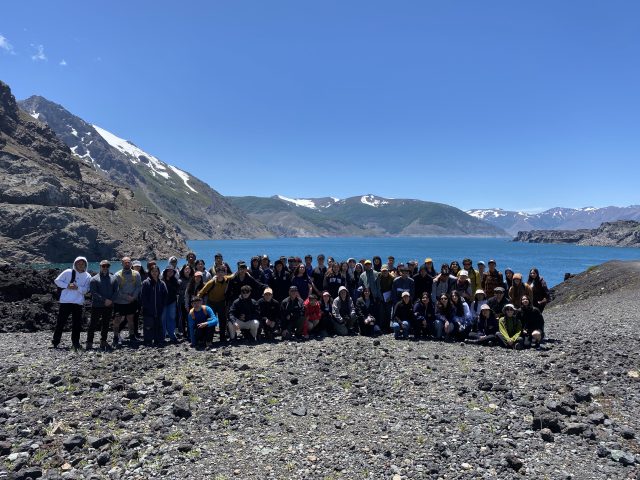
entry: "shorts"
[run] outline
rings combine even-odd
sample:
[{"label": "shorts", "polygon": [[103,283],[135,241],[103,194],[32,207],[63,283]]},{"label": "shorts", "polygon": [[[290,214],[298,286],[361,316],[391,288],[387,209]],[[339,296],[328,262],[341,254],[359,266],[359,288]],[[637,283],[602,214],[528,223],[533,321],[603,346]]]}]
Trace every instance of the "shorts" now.
[{"label": "shorts", "polygon": [[122,316],[130,315],[134,315],[138,309],[138,303],[139,302],[135,301],[127,304],[115,304],[115,310],[114,308],[115,315],[124,315]]}]

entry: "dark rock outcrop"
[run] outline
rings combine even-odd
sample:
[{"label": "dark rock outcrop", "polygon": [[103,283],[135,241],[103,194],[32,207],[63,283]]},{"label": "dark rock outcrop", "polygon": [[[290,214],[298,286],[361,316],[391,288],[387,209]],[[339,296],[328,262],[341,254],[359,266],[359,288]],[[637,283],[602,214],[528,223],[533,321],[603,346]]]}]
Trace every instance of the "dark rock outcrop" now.
[{"label": "dark rock outcrop", "polygon": [[19,109],[8,86],[0,81],[0,259],[21,262],[70,262],[79,254],[95,259],[120,257],[126,254],[136,257],[165,257],[186,252],[187,248],[181,233],[163,218],[148,211],[138,203],[130,190],[114,185],[74,156],[47,126],[35,121]]},{"label": "dark rock outcrop", "polygon": [[640,222],[629,220],[621,220],[619,221],[602,223],[600,227],[593,229],[567,230],[542,230],[520,231],[513,240],[517,242],[571,244],[597,246],[634,247],[640,247]]}]

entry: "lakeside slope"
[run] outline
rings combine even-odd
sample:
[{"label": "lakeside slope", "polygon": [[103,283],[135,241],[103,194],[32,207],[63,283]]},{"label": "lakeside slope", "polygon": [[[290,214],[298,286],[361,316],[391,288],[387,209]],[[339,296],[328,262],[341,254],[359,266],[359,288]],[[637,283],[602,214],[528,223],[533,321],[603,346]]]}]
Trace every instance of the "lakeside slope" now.
[{"label": "lakeside slope", "polygon": [[519,231],[513,242],[572,244],[591,246],[624,247],[640,247],[640,222],[629,220],[621,220],[614,222],[606,222],[601,224],[598,228],[592,229],[566,230],[541,230]]}]

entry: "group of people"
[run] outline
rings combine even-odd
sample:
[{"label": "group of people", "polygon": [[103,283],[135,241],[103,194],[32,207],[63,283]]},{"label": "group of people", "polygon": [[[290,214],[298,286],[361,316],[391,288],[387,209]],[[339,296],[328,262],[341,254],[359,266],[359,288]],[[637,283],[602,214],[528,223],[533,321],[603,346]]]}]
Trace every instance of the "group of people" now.
[{"label": "group of people", "polygon": [[[86,257],[77,257],[71,268],[63,271],[55,280],[60,296],[60,307],[52,344],[58,347],[66,321],[72,316],[72,347],[79,350],[85,297],[90,294],[91,311],[85,348],[92,349],[96,330],[100,330],[100,349],[116,348],[125,340],[122,330],[127,329],[129,342],[137,342],[141,318],[144,344],[159,346],[186,338],[193,347],[210,347],[217,333],[221,342],[237,341],[241,336],[248,341],[321,337],[336,335],[379,335],[392,332],[396,339],[438,339],[519,349],[539,346],[545,337],[543,311],[550,299],[548,287],[536,268],[530,269],[525,283],[523,275],[508,268],[500,273],[495,260],[472,262],[469,258],[442,264],[437,271],[430,257],[421,264],[415,261],[397,264],[393,255],[384,264],[379,256],[368,259],[339,261],[323,255],[299,257],[281,257],[273,262],[267,255],[252,257],[249,263],[238,261],[235,273],[217,252],[211,269],[191,251],[179,268],[177,257],[171,257],[162,272],[155,261],[148,261],[146,267],[128,257],[122,258],[121,269],[112,274],[109,260],[101,260],[98,274],[89,275]],[[107,342],[110,329],[113,333],[112,344]]]}]

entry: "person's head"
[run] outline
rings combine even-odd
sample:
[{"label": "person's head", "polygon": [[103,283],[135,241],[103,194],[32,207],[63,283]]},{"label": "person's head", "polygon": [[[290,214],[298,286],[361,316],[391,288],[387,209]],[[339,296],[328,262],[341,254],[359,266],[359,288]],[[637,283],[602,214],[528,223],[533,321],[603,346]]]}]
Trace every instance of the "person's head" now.
[{"label": "person's head", "polygon": [[370,288],[365,286],[362,291],[362,296],[366,299],[370,298],[371,292]]},{"label": "person's head", "polygon": [[203,259],[199,259],[195,262],[195,266],[196,270],[200,271],[204,271],[206,266],[204,261]]},{"label": "person's head", "polygon": [[539,278],[539,272],[537,268],[532,268],[529,273],[529,275],[528,282],[531,283],[537,281]]},{"label": "person's head", "polygon": [[[132,262],[131,263],[131,268],[136,271],[139,272],[143,271],[142,270],[142,265],[140,261],[136,260]],[[147,265],[147,270],[149,270],[154,264],[155,266],[155,262],[152,263]]]},{"label": "person's head", "polygon": [[273,290],[270,288],[268,287],[264,289],[263,293],[263,297],[266,301],[270,301],[273,297]]},{"label": "person's head", "polygon": [[[157,265],[157,264],[156,260],[148,260],[147,263],[147,270],[149,270],[153,265]],[[133,268],[138,267],[136,266],[141,266],[141,262],[139,261],[134,261],[132,264]]]},{"label": "person's head", "polygon": [[458,271],[460,270],[460,266],[458,262],[454,260],[450,263],[449,268],[451,272],[453,275],[457,275]]},{"label": "person's head", "polygon": [[328,267],[331,268],[331,267],[335,262],[335,260],[332,256],[328,257],[327,262]]},{"label": "person's head", "polygon": [[481,289],[477,289],[475,292],[474,296],[476,300],[484,300],[486,297],[485,291]]},{"label": "person's head", "polygon": [[401,276],[405,278],[409,276],[410,270],[408,266],[404,265],[401,264],[398,269],[401,274]]},{"label": "person's head", "polygon": [[489,271],[494,272],[496,268],[496,261],[492,259],[488,262]]},{"label": "person's head", "polygon": [[306,275],[306,269],[304,265],[302,264],[301,264],[296,267],[296,276],[301,277]]},{"label": "person's head", "polygon": [[449,275],[449,265],[445,263],[444,262],[441,266],[440,273],[443,275]]},{"label": "person's head", "polygon": [[267,255],[263,255],[261,259],[261,265],[263,269],[265,269],[269,268],[270,264],[270,260],[268,256]]},{"label": "person's head", "polygon": [[186,257],[187,262],[190,264],[194,264],[197,258],[195,253],[193,252],[189,252]]},{"label": "person's head", "polygon": [[121,259],[122,268],[125,270],[130,270],[131,268],[131,258],[127,256],[126,256]]},{"label": "person's head", "polygon": [[355,258],[349,258],[348,261],[349,268],[354,269],[356,265],[357,262],[356,262]]},{"label": "person's head", "polygon": [[512,279],[514,275],[514,271],[510,268],[506,268],[505,271],[505,277],[508,279]]},{"label": "person's head", "polygon": [[274,267],[276,271],[276,272],[280,273],[283,269],[284,268],[282,260],[279,259],[274,262]]},{"label": "person's head", "polygon": [[484,272],[485,268],[485,262],[483,261],[479,261],[477,264],[478,271],[481,273]]},{"label": "person's head", "polygon": [[512,278],[513,284],[517,286],[518,285],[522,282],[522,274],[520,273],[514,273]]},{"label": "person's head", "polygon": [[290,286],[289,291],[289,297],[293,299],[297,297],[298,293],[298,288],[295,286]]},{"label": "person's head", "polygon": [[348,263],[343,261],[343,262],[340,263],[340,273],[346,274],[347,273],[349,269],[349,265]]},{"label": "person's head", "polygon": [[340,271],[340,265],[338,262],[334,262],[331,267],[331,269],[334,274],[338,274]]},{"label": "person's head", "polygon": [[372,263],[374,268],[376,267],[380,268],[382,264],[382,260],[381,257],[376,255],[372,257]]},{"label": "person's head", "polygon": [[329,292],[327,291],[323,291],[322,296],[322,300],[325,304],[330,302],[331,301],[331,297]]},{"label": "person's head", "polygon": [[481,306],[480,313],[484,318],[489,318],[491,315],[492,311],[489,305],[485,304]]},{"label": "person's head", "polygon": [[411,298],[410,293],[406,291],[404,291],[401,296],[403,303],[407,304],[410,302]]},{"label": "person's head", "polygon": [[395,257],[393,256],[388,256],[388,261],[387,263],[390,268],[392,268],[395,262]]},{"label": "person's head", "polygon": [[214,257],[214,263],[217,265],[219,265],[223,263],[223,255],[220,253],[216,253]]},{"label": "person's head", "polygon": [[325,255],[323,254],[319,254],[317,257],[317,262],[319,266],[323,266],[325,261]]},{"label": "person's head", "polygon": [[153,265],[149,270],[149,274],[150,276],[153,280],[157,280],[159,276],[160,272],[158,267],[157,265]]},{"label": "person's head", "polygon": [[390,276],[390,274],[389,269],[387,265],[383,265],[380,272],[382,277],[386,278],[386,277]]},{"label": "person's head", "polygon": [[175,256],[171,256],[168,261],[168,263],[174,266],[174,269],[177,266],[178,262],[178,258]]},{"label": "person's head", "polygon": [[242,262],[238,262],[237,266],[237,270],[240,277],[243,278],[247,271],[247,267],[246,263]]},{"label": "person's head", "polygon": [[193,308],[197,310],[201,308],[202,307],[203,299],[200,297],[196,295],[195,295],[191,297],[191,303]]},{"label": "person's head", "polygon": [[175,273],[175,271],[172,265],[168,265],[165,269],[165,275],[168,279],[173,277]]},{"label": "person's head", "polygon": [[197,271],[196,271],[194,275],[194,282],[197,284],[203,282],[203,272]]},{"label": "person's head", "polygon": [[442,309],[448,309],[450,306],[450,300],[448,295],[446,294],[441,294],[438,299],[438,307]]},{"label": "person's head", "polygon": [[424,292],[421,297],[421,302],[425,305],[427,305],[431,300],[429,293],[425,292]]},{"label": "person's head", "polygon": [[311,305],[315,305],[317,303],[318,299],[316,295],[314,294],[310,294],[308,298]]},{"label": "person's head", "polygon": [[473,263],[471,259],[469,258],[464,258],[462,262],[462,266],[464,269],[468,271],[473,269]]},{"label": "person's head", "polygon": [[530,306],[530,300],[528,296],[526,295],[522,295],[521,300],[521,304],[523,307],[527,307]]},{"label": "person's head", "polygon": [[86,270],[87,266],[87,262],[85,258],[83,257],[77,257],[74,262],[73,266],[75,270],[81,273],[82,273]]},{"label": "person's head", "polygon": [[100,262],[100,273],[103,274],[108,274],[109,272],[110,267],[110,263],[109,261],[105,259]]},{"label": "person's head", "polygon": [[502,287],[496,287],[494,290],[494,294],[495,294],[497,299],[500,301],[503,297],[505,293],[505,289]]},{"label": "person's head", "polygon": [[507,316],[508,317],[512,317],[515,313],[515,308],[513,304],[506,304],[503,308],[503,314]]},{"label": "person's head", "polygon": [[347,298],[348,292],[347,288],[343,286],[342,285],[339,289],[338,294],[341,299],[344,300]]},{"label": "person's head", "polygon": [[458,292],[454,290],[454,291],[451,292],[450,297],[451,301],[453,304],[457,304],[461,302],[460,296]]},{"label": "person's head", "polygon": [[433,269],[433,262],[432,258],[428,257],[426,258],[425,259],[424,264],[427,268],[429,271]]},{"label": "person's head", "polygon": [[428,273],[427,266],[424,264],[420,266],[419,271],[419,275],[422,277],[426,277]]},{"label": "person's head", "polygon": [[464,270],[460,270],[458,273],[458,279],[462,282],[464,282],[468,280],[468,271]]},{"label": "person's head", "polygon": [[225,272],[226,272],[225,268],[221,266],[217,266],[215,269],[216,278],[218,281],[222,281],[224,280]]},{"label": "person's head", "polygon": [[247,285],[243,285],[240,290],[241,296],[243,298],[249,298],[249,297],[251,294],[252,289],[251,286]]},{"label": "person's head", "polygon": [[305,265],[310,266],[312,265],[312,259],[313,259],[312,255],[308,254],[304,256]]},{"label": "person's head", "polygon": [[354,268],[354,272],[359,275],[359,274],[363,273],[363,267],[362,263],[356,263],[356,264]]},{"label": "person's head", "polygon": [[371,260],[367,259],[364,262],[364,269],[367,270],[367,271],[372,269],[372,264]]},{"label": "person's head", "polygon": [[256,256],[251,258],[251,268],[255,269],[259,268],[260,265],[260,261],[259,257]]},{"label": "person's head", "polygon": [[183,278],[190,278],[193,272],[192,273],[192,268],[187,264],[185,265],[184,265],[181,271],[181,274]]}]

